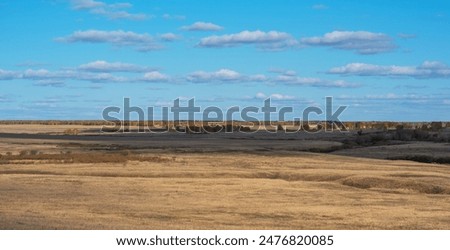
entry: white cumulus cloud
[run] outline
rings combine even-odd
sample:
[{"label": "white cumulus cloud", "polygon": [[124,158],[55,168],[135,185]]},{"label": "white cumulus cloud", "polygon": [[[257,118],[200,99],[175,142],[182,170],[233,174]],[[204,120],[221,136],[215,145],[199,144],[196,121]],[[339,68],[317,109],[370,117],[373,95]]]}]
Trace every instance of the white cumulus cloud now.
[{"label": "white cumulus cloud", "polygon": [[10,80],[15,79],[19,77],[20,77],[20,73],[12,71],[0,69],[0,80]]},{"label": "white cumulus cloud", "polygon": [[145,73],[143,78],[142,79],[143,81],[150,82],[166,82],[170,80],[170,77],[157,71],[151,71],[153,72],[149,72]]},{"label": "white cumulus cloud", "polygon": [[387,66],[370,64],[360,63],[351,63],[344,66],[332,68],[327,73],[334,74],[346,75],[367,76],[374,76],[397,77],[409,77],[421,79],[438,78],[446,78],[450,77],[450,67],[443,63],[435,61],[424,61],[421,65],[417,66],[407,66],[389,65]]},{"label": "white cumulus cloud", "polygon": [[239,33],[217,36],[211,36],[202,38],[198,46],[203,47],[209,48],[214,47],[234,47],[236,46],[253,44],[259,48],[270,50],[277,50],[295,46],[299,43],[289,34],[284,32],[274,31],[265,32],[258,30],[254,31],[250,31],[246,30]]},{"label": "white cumulus cloud", "polygon": [[385,34],[381,33],[376,33],[365,31],[332,31],[334,32],[327,33],[322,36],[318,37],[312,37],[302,38],[301,41],[302,44],[312,46],[320,46],[331,47],[337,49],[346,50],[350,50],[354,51],[359,54],[374,54],[392,51],[396,46],[393,42],[391,37]]},{"label": "white cumulus cloud", "polygon": [[168,13],[162,15],[163,20],[164,19],[169,20],[182,20],[186,19],[186,17],[182,15],[177,15],[167,14]]},{"label": "white cumulus cloud", "polygon": [[353,83],[341,80],[328,80],[319,78],[311,77],[302,77],[295,75],[290,75],[283,74],[276,76],[273,80],[274,83],[280,83],[288,85],[295,85],[302,86],[317,87],[340,88],[353,88],[361,86],[357,83]]},{"label": "white cumulus cloud", "polygon": [[100,1],[88,0],[71,0],[71,5],[74,10],[87,10],[92,14],[104,16],[110,19],[117,19],[140,20],[144,20],[150,18],[150,16],[145,14],[139,13],[131,13],[123,9],[131,8],[133,4],[125,2],[123,3],[108,4],[104,2]]},{"label": "white cumulus cloud", "polygon": [[177,35],[173,33],[166,33],[159,35],[159,37],[162,41],[169,42],[175,41],[180,39],[180,36]]},{"label": "white cumulus cloud", "polygon": [[71,0],[72,8],[77,10],[86,9],[91,9],[105,6],[106,4],[103,2],[91,0]]},{"label": "white cumulus cloud", "polygon": [[72,43],[80,42],[91,43],[108,43],[114,46],[122,47],[125,46],[135,47],[136,50],[145,52],[146,51],[157,50],[163,47],[154,41],[153,37],[146,33],[141,34],[129,31],[117,30],[113,31],[93,30],[86,30],[84,31],[76,31],[69,35],[65,37],[61,37],[54,39],[59,42]]},{"label": "white cumulus cloud", "polygon": [[133,64],[128,63],[116,62],[110,62],[99,60],[91,62],[79,66],[78,69],[83,71],[96,72],[143,72],[151,70],[147,67],[145,67]]},{"label": "white cumulus cloud", "polygon": [[255,98],[260,99],[265,99],[270,98],[274,100],[293,100],[296,98],[293,96],[287,95],[276,93],[268,95],[265,94],[261,92],[258,92],[255,96]]},{"label": "white cumulus cloud", "polygon": [[206,82],[224,82],[237,81],[243,79],[241,74],[235,71],[228,69],[220,69],[220,70],[213,72],[197,71],[192,73],[187,76],[187,80],[191,82],[199,83]]},{"label": "white cumulus cloud", "polygon": [[223,27],[213,23],[207,22],[196,22],[188,26],[183,26],[182,28],[183,30],[192,31],[218,31],[223,29]]}]

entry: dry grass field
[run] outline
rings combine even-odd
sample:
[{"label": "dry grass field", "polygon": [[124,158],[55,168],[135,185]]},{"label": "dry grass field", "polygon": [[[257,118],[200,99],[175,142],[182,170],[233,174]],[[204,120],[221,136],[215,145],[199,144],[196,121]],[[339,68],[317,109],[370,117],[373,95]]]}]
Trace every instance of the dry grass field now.
[{"label": "dry grass field", "polygon": [[[119,135],[115,136],[59,135],[64,128],[45,127],[43,132],[22,135],[20,126],[13,131],[3,126],[0,131],[0,229],[450,229],[450,165],[398,160],[374,159],[391,156],[386,151],[414,153],[407,149],[432,148],[440,158],[450,156],[449,143],[421,144],[417,142],[397,145],[404,151],[395,149],[397,142],[383,146],[371,146],[382,154],[367,147],[339,150],[329,153],[312,153],[310,149],[328,151],[327,147],[335,149],[344,144],[338,135],[275,135],[271,136],[207,135]],[[355,135],[343,135],[347,140]]]}]

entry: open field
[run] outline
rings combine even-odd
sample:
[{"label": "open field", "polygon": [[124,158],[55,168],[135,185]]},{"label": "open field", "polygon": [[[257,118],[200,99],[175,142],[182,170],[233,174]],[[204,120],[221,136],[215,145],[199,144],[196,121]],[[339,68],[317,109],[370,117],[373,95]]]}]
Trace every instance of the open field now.
[{"label": "open field", "polygon": [[[144,133],[104,134],[94,132],[99,126],[47,125],[32,125],[32,131],[28,132],[25,125],[0,125],[0,229],[450,229],[450,165],[446,162],[450,155],[450,146],[447,140],[448,130],[430,133],[422,139],[405,140],[398,132],[358,131],[327,133],[253,133],[181,134],[177,133],[155,134]],[[77,135],[68,135],[63,132],[74,127],[80,131]],[[422,157],[416,161],[394,160],[418,155]],[[425,160],[433,163],[417,162]]]}]

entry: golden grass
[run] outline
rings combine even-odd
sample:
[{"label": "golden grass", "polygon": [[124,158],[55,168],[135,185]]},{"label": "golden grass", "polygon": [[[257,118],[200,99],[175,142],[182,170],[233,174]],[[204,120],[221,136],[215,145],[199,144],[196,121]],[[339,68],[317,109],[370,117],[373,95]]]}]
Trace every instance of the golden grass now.
[{"label": "golden grass", "polygon": [[[60,156],[39,155],[29,156],[28,162],[10,162],[0,165],[0,229],[7,229],[450,229],[450,169],[448,165],[425,164],[405,161],[388,161],[306,153],[294,156],[212,153],[204,154],[114,154],[91,152],[67,154]],[[48,157],[73,157],[71,163],[47,162]]]},{"label": "golden grass", "polygon": [[36,162],[43,163],[58,163],[62,164],[85,163],[124,163],[130,161],[138,161],[161,162],[171,161],[171,160],[157,156],[148,156],[136,154],[132,154],[128,151],[124,151],[112,153],[70,153],[70,151],[63,152],[59,154],[40,154],[40,152],[35,150],[26,150],[20,152],[19,155],[10,155],[0,156],[0,165],[9,164],[35,164]]}]

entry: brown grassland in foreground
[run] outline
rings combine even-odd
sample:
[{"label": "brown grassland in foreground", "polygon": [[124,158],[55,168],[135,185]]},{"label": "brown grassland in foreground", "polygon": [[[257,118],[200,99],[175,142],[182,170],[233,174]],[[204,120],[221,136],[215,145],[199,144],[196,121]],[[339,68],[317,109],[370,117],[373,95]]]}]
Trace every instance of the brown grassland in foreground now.
[{"label": "brown grassland in foreground", "polygon": [[[155,136],[126,135],[111,137],[96,135],[57,136],[49,132],[60,130],[46,126],[32,135],[20,133],[10,127],[0,127],[0,229],[450,229],[450,165],[385,159],[405,152],[409,155],[419,152],[443,159],[450,155],[448,142],[401,142],[393,140],[383,144],[350,147],[342,141],[359,137],[354,133],[345,136],[316,135],[314,140],[305,135],[292,135],[289,139],[277,134],[271,137],[245,136],[173,135]],[[238,145],[244,145],[247,150],[239,150]]]}]

